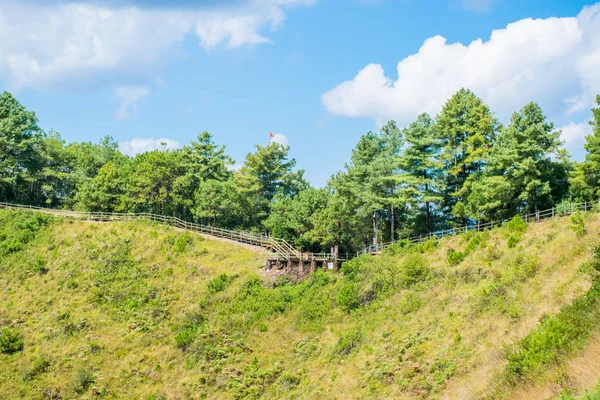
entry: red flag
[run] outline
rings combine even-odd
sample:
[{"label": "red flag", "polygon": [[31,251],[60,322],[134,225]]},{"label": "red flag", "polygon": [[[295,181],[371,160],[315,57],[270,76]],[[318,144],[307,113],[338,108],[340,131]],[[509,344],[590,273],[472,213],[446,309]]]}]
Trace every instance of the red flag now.
[{"label": "red flag", "polygon": [[269,136],[272,137],[270,138],[274,137],[273,133],[271,131]]}]

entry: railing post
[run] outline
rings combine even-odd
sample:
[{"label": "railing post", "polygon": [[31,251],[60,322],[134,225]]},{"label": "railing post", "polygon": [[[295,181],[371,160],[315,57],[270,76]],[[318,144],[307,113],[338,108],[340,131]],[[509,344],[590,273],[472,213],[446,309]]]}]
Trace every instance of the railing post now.
[{"label": "railing post", "polygon": [[556,208],[552,207],[552,217],[554,217],[555,209]]},{"label": "railing post", "polygon": [[587,201],[584,201],[584,212],[587,212]]}]

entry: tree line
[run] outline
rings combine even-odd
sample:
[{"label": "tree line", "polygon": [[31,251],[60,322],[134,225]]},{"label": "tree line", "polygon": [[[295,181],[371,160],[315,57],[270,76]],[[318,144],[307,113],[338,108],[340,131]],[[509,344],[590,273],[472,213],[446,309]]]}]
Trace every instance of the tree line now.
[{"label": "tree line", "polygon": [[374,240],[381,242],[458,226],[507,218],[515,214],[549,208],[566,200],[592,200],[600,197],[600,95],[596,99],[599,108],[593,108],[592,132],[585,140],[585,160],[573,163],[562,145],[560,134],[547,119],[539,105],[532,102],[513,114],[507,127],[501,124],[487,105],[470,90],[462,89],[450,98],[436,117],[423,114],[402,130],[391,120],[377,132],[368,132],[360,138],[343,170],[332,176],[324,188],[314,188],[303,177],[304,171],[295,169],[296,161],[289,157],[289,147],[274,143],[255,147],[255,151],[247,155],[241,168],[233,170],[234,162],[223,145],[215,143],[211,134],[205,131],[182,149],[147,152],[130,157],[121,153],[115,140],[107,136],[98,143],[82,142],[66,143],[57,132],[41,130],[34,112],[26,109],[10,92],[0,94],[0,201],[89,211],[146,212],[176,216],[183,219],[227,228],[272,233],[307,251],[325,250],[337,243],[342,251],[357,251]]}]

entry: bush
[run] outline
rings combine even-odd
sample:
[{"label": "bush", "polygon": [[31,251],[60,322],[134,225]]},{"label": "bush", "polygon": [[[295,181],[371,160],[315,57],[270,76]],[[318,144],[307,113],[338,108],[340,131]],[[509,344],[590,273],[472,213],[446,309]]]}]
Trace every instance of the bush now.
[{"label": "bush", "polygon": [[79,368],[77,370],[72,383],[73,389],[77,394],[81,394],[85,393],[91,384],[94,383],[95,379],[93,372],[86,368]]},{"label": "bush", "polygon": [[402,314],[408,314],[417,311],[421,306],[421,300],[416,295],[412,293],[408,293],[400,302],[400,310]]},{"label": "bush", "polygon": [[359,330],[354,330],[347,334],[340,337],[337,342],[333,349],[332,354],[333,357],[342,358],[350,354],[354,350],[359,347],[363,339],[362,334]]},{"label": "bush", "polygon": [[24,370],[22,374],[24,380],[31,380],[44,373],[45,373],[50,365],[50,361],[46,357],[42,355],[38,355],[32,362],[30,366]]},{"label": "bush", "polygon": [[587,293],[574,301],[571,305],[567,305],[562,308],[559,314],[554,317],[544,317],[537,328],[520,341],[507,355],[508,363],[508,371],[510,375],[518,377],[526,376],[542,367],[557,361],[561,355],[580,347],[584,344],[586,339],[590,336],[600,317],[600,308],[598,302],[600,295],[600,280],[596,278],[592,287]]},{"label": "bush", "polygon": [[39,256],[37,256],[31,268],[31,272],[41,275],[47,274],[48,270],[46,267],[46,261],[43,257]]},{"label": "bush", "polygon": [[510,248],[515,248],[518,243],[520,239],[519,237],[513,234],[510,234],[507,240],[507,246]]},{"label": "bush", "polygon": [[345,281],[340,288],[336,299],[339,306],[346,311],[350,311],[359,307],[360,303],[360,296],[358,286],[355,282]]},{"label": "bush", "polygon": [[9,328],[5,328],[0,331],[0,352],[7,354],[13,354],[23,350],[24,345],[21,333],[13,329]]},{"label": "bush", "polygon": [[187,315],[183,322],[176,330],[175,336],[174,338],[176,347],[185,350],[189,348],[197,338],[198,328],[202,326],[207,321],[203,315],[197,313],[194,313]]},{"label": "bush", "polygon": [[180,235],[175,239],[174,248],[177,253],[181,253],[185,251],[188,246],[192,241],[192,239],[191,235],[187,232],[184,233]]},{"label": "bush", "polygon": [[525,233],[527,229],[527,224],[520,215],[515,215],[511,220],[506,223],[506,225],[508,232],[512,233],[521,234]]},{"label": "bush", "polygon": [[429,273],[430,269],[425,259],[419,254],[412,254],[407,256],[401,267],[399,282],[401,286],[406,287],[413,285],[425,279]]},{"label": "bush", "polygon": [[447,261],[450,266],[454,266],[459,264],[463,261],[466,256],[466,254],[462,252],[454,250],[455,249],[449,249],[447,255]]},{"label": "bush", "polygon": [[39,213],[35,213],[21,212],[9,210],[0,210],[0,257],[22,250],[26,244],[33,240],[41,230],[54,221],[54,217]]},{"label": "bush", "polygon": [[577,237],[582,237],[586,232],[584,220],[582,214],[578,211],[577,213],[572,215],[571,218],[572,226],[571,224],[571,229],[576,233]]},{"label": "bush", "polygon": [[176,347],[185,350],[193,343],[196,337],[196,328],[191,327],[187,327],[178,331],[175,335],[175,343]]},{"label": "bush", "polygon": [[211,293],[215,293],[224,291],[229,284],[231,280],[231,279],[228,275],[224,273],[215,278],[211,279],[207,284],[208,290]]}]

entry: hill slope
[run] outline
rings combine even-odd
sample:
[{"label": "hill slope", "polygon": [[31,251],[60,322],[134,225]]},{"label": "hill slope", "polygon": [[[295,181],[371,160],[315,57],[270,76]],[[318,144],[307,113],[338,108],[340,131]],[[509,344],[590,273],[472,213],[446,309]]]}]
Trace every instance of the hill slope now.
[{"label": "hill slope", "polygon": [[143,221],[106,223],[67,221],[43,215],[0,211],[0,351],[0,398],[312,398],[555,398],[562,388],[576,394],[600,378],[600,362],[591,360],[600,345],[594,322],[599,317],[596,294],[594,252],[600,220],[597,214],[589,214],[577,223],[566,217],[522,228],[519,223],[490,232],[460,236],[414,246],[397,245],[379,257],[363,256],[345,264],[342,273],[318,272],[300,284],[260,280],[261,255],[247,249]]}]

